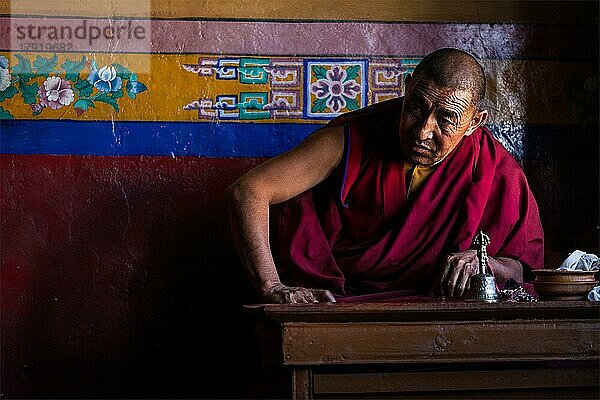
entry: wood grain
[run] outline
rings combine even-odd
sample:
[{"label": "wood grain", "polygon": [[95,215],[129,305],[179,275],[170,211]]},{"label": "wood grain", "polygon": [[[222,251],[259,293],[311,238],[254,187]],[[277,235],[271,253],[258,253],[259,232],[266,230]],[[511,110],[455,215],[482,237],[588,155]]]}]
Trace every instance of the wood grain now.
[{"label": "wood grain", "polygon": [[533,321],[474,322],[360,323],[287,323],[283,329],[283,346],[284,364],[291,365],[357,364],[384,363],[477,362],[563,360],[585,360],[598,359],[600,346],[599,323],[586,321]]}]

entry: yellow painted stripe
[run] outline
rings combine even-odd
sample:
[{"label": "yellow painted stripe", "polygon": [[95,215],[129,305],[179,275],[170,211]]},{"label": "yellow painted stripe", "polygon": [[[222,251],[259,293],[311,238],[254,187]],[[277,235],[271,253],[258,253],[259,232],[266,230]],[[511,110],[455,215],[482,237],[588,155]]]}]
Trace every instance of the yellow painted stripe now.
[{"label": "yellow painted stripe", "polygon": [[598,2],[593,0],[587,1],[539,1],[509,0],[333,0],[326,1],[320,0],[182,0],[127,0],[93,1],[79,0],[75,1],[53,0],[0,0],[0,14],[41,15],[45,16],[124,17],[174,18],[263,19],[401,21],[436,22],[510,22],[598,24]]},{"label": "yellow painted stripe", "polygon": [[[86,54],[87,59],[96,60],[99,67],[116,63],[126,66],[138,75],[138,80],[147,86],[148,90],[140,94],[133,100],[125,96],[117,101],[121,112],[117,113],[109,104],[96,103],[94,108],[90,109],[82,115],[78,117],[72,105],[56,110],[45,109],[37,118],[47,119],[110,120],[171,121],[190,121],[197,120],[197,114],[190,111],[184,111],[182,107],[189,100],[197,99],[199,93],[226,91],[237,89],[228,87],[233,84],[229,81],[219,82],[218,88],[212,83],[182,69],[181,64],[186,63],[197,63],[198,57],[194,55],[162,55],[120,54],[116,55],[104,54]],[[19,94],[4,101],[0,105],[11,112],[15,118],[25,119],[32,118],[32,111],[30,106],[24,104],[23,99]],[[67,58],[72,60],[81,59],[82,54],[59,54],[58,67]],[[30,60],[35,60],[37,54],[23,53]],[[17,59],[11,55],[10,60],[11,66],[17,64]],[[90,70],[86,68],[82,73],[82,78],[87,77]],[[35,80],[41,85],[44,81],[42,77]],[[50,54],[40,54],[45,58]],[[7,58],[9,54],[3,53]]]},{"label": "yellow painted stripe", "polygon": [[[199,57],[216,60],[217,56],[188,55],[138,54],[87,54],[88,60],[96,60],[98,67],[118,63],[126,66],[138,75],[138,80],[148,87],[147,91],[138,95],[135,100],[125,96],[117,101],[121,112],[117,113],[109,104],[97,103],[81,116],[77,116],[72,104],[56,110],[46,109],[38,116],[34,117],[30,106],[25,104],[20,94],[0,102],[0,106],[9,111],[15,118],[24,119],[38,118],[44,119],[113,120],[142,121],[199,121],[197,110],[183,110],[185,105],[201,98],[216,100],[216,96],[246,92],[270,92],[270,84],[244,84],[236,80],[219,80],[214,76],[203,76],[184,70],[183,64],[197,64]],[[487,101],[491,112],[491,122],[516,125],[526,123],[556,123],[575,124],[583,122],[594,112],[597,119],[597,109],[593,109],[596,71],[593,63],[499,60],[488,60],[483,63],[489,77]],[[321,123],[323,122],[282,117],[276,119],[256,120],[261,123],[286,122]],[[59,54],[58,68],[67,57],[73,60],[82,54]],[[18,63],[14,54],[0,53],[8,58],[12,69]],[[21,53],[33,62],[38,54]],[[43,84],[45,77],[39,77],[31,81]],[[89,68],[82,70],[82,79],[88,76]],[[295,89],[302,91],[302,83]],[[39,54],[44,57],[52,56],[47,54]]]}]

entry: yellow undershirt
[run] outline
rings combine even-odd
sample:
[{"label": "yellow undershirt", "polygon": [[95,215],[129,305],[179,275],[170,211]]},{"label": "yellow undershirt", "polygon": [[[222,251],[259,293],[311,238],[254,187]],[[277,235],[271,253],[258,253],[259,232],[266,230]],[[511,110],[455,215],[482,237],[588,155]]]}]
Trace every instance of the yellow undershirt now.
[{"label": "yellow undershirt", "polygon": [[438,163],[429,166],[417,165],[412,165],[409,161],[404,161],[405,182],[408,182],[407,187],[407,199],[419,189],[423,184],[426,180],[436,168]]}]

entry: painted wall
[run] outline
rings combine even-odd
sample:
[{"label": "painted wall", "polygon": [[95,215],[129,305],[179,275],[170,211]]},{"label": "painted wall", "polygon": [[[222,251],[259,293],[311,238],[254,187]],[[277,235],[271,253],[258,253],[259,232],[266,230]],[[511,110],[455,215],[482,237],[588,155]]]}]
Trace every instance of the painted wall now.
[{"label": "painted wall", "polygon": [[205,0],[202,4],[180,0],[112,3],[110,7],[87,1],[68,2],[0,1],[0,98],[2,393],[7,397],[244,396],[253,386],[258,360],[240,304],[254,300],[238,268],[228,231],[223,192],[227,185],[257,163],[290,148],[336,115],[404,93],[404,79],[422,56],[440,47],[454,46],[479,56],[489,77],[488,105],[492,117],[488,127],[522,163],[538,201],[548,239],[547,258],[550,267],[575,248],[598,253],[598,8],[597,2],[381,1],[286,2]]}]

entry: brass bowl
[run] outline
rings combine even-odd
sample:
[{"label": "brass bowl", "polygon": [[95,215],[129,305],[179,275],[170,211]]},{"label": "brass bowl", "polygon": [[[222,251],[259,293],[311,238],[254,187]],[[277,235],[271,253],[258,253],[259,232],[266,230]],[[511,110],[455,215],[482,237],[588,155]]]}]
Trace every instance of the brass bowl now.
[{"label": "brass bowl", "polygon": [[586,299],[589,292],[598,283],[595,278],[596,271],[562,271],[546,269],[534,270],[536,278],[533,282],[534,289],[542,300],[581,300]]},{"label": "brass bowl", "polygon": [[599,271],[567,271],[548,269],[541,269],[537,270],[532,270],[536,277],[535,281],[542,282],[570,283],[579,282],[596,282],[595,274]]}]

